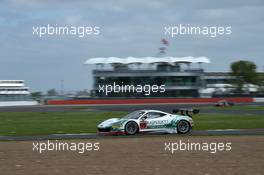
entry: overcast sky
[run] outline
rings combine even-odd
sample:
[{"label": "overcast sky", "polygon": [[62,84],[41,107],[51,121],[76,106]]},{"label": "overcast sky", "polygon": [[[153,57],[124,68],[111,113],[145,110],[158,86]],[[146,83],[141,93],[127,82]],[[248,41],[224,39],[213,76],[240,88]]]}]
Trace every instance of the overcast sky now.
[{"label": "overcast sky", "polygon": [[[31,89],[45,91],[51,88],[60,89],[60,81],[64,80],[65,91],[90,89],[92,84],[91,68],[84,64],[85,60],[92,57],[126,57],[131,56],[136,57],[155,56],[159,47],[161,38],[166,38],[170,43],[167,53],[168,56],[180,57],[185,56],[206,56],[211,59],[211,63],[203,66],[206,71],[228,71],[231,62],[241,59],[254,61],[257,65],[259,71],[263,71],[264,63],[264,49],[263,45],[264,37],[264,0],[238,0],[234,1],[190,0],[181,1],[171,0],[132,0],[128,1],[122,0],[93,1],[85,0],[3,0],[0,4],[0,38],[1,42],[0,53],[0,79],[23,79]],[[32,26],[44,26],[48,24],[52,25],[95,26],[100,26],[100,35],[83,38],[68,36],[56,36],[40,38],[32,34]],[[189,24],[193,26],[232,26],[232,34],[215,38],[196,36],[185,36],[170,38],[164,35],[164,26],[169,25],[176,26],[180,24]]]}]

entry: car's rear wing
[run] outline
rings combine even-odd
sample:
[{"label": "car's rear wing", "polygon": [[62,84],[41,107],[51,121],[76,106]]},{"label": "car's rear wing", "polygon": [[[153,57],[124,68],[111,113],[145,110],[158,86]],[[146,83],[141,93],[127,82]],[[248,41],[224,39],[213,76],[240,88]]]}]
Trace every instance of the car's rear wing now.
[{"label": "car's rear wing", "polygon": [[179,109],[173,109],[172,113],[177,114],[175,113],[180,113],[181,115],[185,115],[191,117],[192,117],[193,114],[197,114],[201,111],[198,109],[189,109],[181,108]]}]

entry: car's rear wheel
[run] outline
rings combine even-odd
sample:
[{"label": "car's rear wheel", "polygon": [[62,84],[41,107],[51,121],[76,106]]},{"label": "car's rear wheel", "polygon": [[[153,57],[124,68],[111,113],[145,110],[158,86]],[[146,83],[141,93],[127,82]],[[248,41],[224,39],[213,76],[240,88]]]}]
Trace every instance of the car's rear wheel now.
[{"label": "car's rear wheel", "polygon": [[139,128],[138,129],[138,124],[135,122],[132,121],[128,122],[125,126],[125,133],[128,135],[133,135],[137,133]]},{"label": "car's rear wheel", "polygon": [[177,125],[177,127],[178,133],[183,134],[184,134],[188,133],[191,129],[190,123],[188,121],[184,120],[180,120]]}]

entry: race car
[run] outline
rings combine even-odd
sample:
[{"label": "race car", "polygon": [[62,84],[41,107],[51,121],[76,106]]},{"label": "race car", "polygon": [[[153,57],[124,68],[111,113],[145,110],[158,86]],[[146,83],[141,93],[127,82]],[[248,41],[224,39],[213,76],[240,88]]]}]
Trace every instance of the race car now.
[{"label": "race car", "polygon": [[[130,135],[134,135],[138,133],[153,132],[175,133],[186,134],[191,130],[194,125],[192,117],[192,114],[200,113],[198,109],[176,109],[171,113],[155,110],[138,110],[128,114],[122,118],[112,118],[104,121],[97,126],[99,134],[107,133],[111,135],[117,135],[121,134]],[[179,115],[176,113],[180,113]]]},{"label": "race car", "polygon": [[234,106],[234,102],[226,100],[222,100],[218,101],[215,105],[217,107],[225,107]]}]

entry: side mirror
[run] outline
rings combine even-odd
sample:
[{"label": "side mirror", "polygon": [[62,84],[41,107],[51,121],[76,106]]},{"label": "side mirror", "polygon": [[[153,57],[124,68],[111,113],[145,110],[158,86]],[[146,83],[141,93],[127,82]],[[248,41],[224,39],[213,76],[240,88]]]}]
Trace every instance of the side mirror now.
[{"label": "side mirror", "polygon": [[143,121],[147,119],[147,116],[144,116],[140,119]]}]

